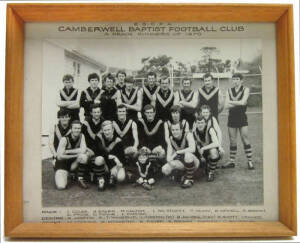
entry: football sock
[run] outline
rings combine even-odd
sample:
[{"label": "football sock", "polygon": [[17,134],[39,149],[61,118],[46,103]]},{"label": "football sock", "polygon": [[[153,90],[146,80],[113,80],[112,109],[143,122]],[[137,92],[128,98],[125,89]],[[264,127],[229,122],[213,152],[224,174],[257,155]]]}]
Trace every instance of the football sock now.
[{"label": "football sock", "polygon": [[87,168],[87,164],[83,164],[79,163],[78,165],[77,172],[77,177],[80,178],[84,178],[86,176]]},{"label": "football sock", "polygon": [[210,172],[214,172],[216,169],[217,163],[219,159],[219,158],[215,159],[210,159],[209,162],[209,170]]},{"label": "football sock", "polygon": [[230,146],[230,161],[231,163],[235,163],[235,160],[237,152],[237,146]]},{"label": "football sock", "polygon": [[245,144],[244,148],[246,155],[246,156],[248,160],[248,162],[252,162],[252,149],[250,144],[246,145]]},{"label": "football sock", "polygon": [[103,165],[97,166],[99,165],[94,165],[93,170],[94,173],[97,179],[101,178],[99,177],[104,177],[106,171],[105,170],[105,166]]},{"label": "football sock", "polygon": [[193,180],[194,169],[195,169],[194,163],[185,163],[185,178],[189,180]]}]

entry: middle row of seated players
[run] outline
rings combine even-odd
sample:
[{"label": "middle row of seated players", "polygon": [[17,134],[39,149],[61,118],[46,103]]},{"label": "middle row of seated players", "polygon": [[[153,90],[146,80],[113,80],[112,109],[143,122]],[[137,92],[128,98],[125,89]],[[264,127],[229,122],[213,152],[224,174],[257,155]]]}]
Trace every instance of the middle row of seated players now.
[{"label": "middle row of seated players", "polygon": [[[77,173],[79,184],[84,188],[88,188],[83,174],[87,174],[88,170],[91,170],[98,184],[99,190],[103,190],[106,184],[110,185],[114,185],[116,181],[123,182],[127,176],[128,180],[135,181],[147,189],[151,189],[151,186],[160,174],[169,175],[173,174],[179,171],[183,172],[181,183],[182,188],[187,188],[193,186],[193,175],[195,171],[199,166],[201,161],[206,167],[207,177],[208,182],[214,180],[214,172],[216,167],[216,163],[220,157],[219,153],[223,151],[221,144],[221,131],[215,118],[211,116],[209,106],[203,106],[197,117],[191,133],[188,122],[181,118],[181,106],[172,106],[170,109],[171,119],[165,122],[157,118],[155,108],[151,105],[146,105],[143,110],[144,116],[140,118],[137,122],[127,116],[127,108],[123,105],[117,106],[117,118],[112,121],[102,119],[101,107],[97,104],[91,105],[91,119],[84,121],[81,131],[85,138],[86,148],[85,156],[92,166],[86,166],[85,163],[78,163]],[[57,161],[55,164],[55,169],[56,173],[55,177],[57,187],[64,188],[60,182],[67,180],[64,178],[60,178],[61,170],[67,168],[61,168],[62,161],[64,156],[60,155],[61,151],[65,152],[65,148],[58,148],[65,145],[60,143],[57,150]],[[58,123],[57,129],[62,132],[67,130],[60,130]],[[59,113],[66,114],[60,111]]]}]

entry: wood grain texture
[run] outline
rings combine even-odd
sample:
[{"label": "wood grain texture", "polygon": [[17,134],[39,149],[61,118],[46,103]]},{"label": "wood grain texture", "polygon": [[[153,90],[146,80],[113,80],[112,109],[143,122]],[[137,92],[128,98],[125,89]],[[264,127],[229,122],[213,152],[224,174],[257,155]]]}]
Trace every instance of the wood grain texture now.
[{"label": "wood grain texture", "polygon": [[296,210],[296,199],[297,195],[296,184],[296,143],[295,104],[294,55],[293,40],[293,17],[292,8],[289,9],[277,22],[277,57],[278,99],[278,142],[279,176],[279,209],[280,221],[297,233]]},{"label": "wood grain texture", "polygon": [[22,137],[23,131],[23,74],[24,36],[24,25],[22,20],[16,15],[14,13],[12,9],[8,8],[7,11],[7,27],[6,58],[6,85],[5,94],[6,98],[5,103],[5,232],[9,232],[23,221],[22,202],[22,192],[23,184],[22,180],[23,176],[22,162],[23,156],[23,141]]},{"label": "wood grain texture", "polygon": [[[190,237],[249,237],[262,236],[267,237],[296,235],[297,231],[296,212],[296,195],[295,122],[294,83],[293,39],[292,7],[288,5],[240,5],[208,4],[204,5],[162,4],[155,5],[151,4],[8,4],[7,15],[6,83],[6,87],[5,168],[5,235],[10,237],[63,238],[117,238]],[[41,22],[50,21],[78,22],[99,21],[189,21],[252,22],[277,22],[278,109],[279,137],[279,180],[280,222],[247,222],[225,223],[184,223],[104,224],[74,223],[70,224],[28,223],[23,223],[22,206],[22,186],[23,110],[23,88],[24,22]]]},{"label": "wood grain texture", "polygon": [[14,229],[10,234],[11,237],[23,237],[28,238],[32,237],[45,238],[128,238],[178,238],[213,237],[260,237],[289,236],[294,235],[294,232],[287,228],[286,226],[279,222],[237,222],[233,223],[125,223],[72,223],[64,223],[60,224],[48,223],[39,224],[29,223],[24,223]]},{"label": "wood grain texture", "polygon": [[214,22],[218,21],[227,22],[237,21],[256,22],[275,22],[287,9],[289,5],[275,5],[253,4],[242,5],[236,4],[92,4],[26,4],[26,6],[19,4],[11,4],[18,15],[25,21],[51,22],[60,21],[68,22],[99,21],[191,21],[201,21]]}]

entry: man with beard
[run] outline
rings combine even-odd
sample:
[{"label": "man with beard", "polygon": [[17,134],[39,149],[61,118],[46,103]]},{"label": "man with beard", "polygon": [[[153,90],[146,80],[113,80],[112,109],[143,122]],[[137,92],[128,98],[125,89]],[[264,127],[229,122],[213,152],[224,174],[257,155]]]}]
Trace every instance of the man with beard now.
[{"label": "man with beard", "polygon": [[180,123],[176,123],[171,125],[171,132],[168,143],[167,148],[167,162],[162,168],[162,174],[169,176],[174,170],[184,171],[184,175],[181,186],[183,188],[189,188],[193,186],[193,178],[195,170],[199,167],[199,161],[194,154],[195,150],[195,142],[192,133],[184,131]]},{"label": "man with beard", "polygon": [[156,94],[156,99],[155,97],[156,103],[156,109],[157,117],[162,120],[164,121],[172,119],[171,118],[170,113],[170,109],[174,102],[174,95],[173,90],[170,89],[170,81],[169,77],[165,76],[164,75],[161,79],[160,84],[160,88],[158,92]]},{"label": "man with beard", "polygon": [[191,79],[187,78],[182,79],[182,84],[183,88],[182,89],[177,91],[174,96],[174,103],[175,105],[179,105],[182,109],[182,118],[187,120],[189,124],[189,127],[192,127],[195,119],[195,111],[197,104],[198,100],[198,96],[197,92],[194,92],[191,87],[192,83]]},{"label": "man with beard", "polygon": [[137,119],[137,113],[141,111],[142,107],[142,91],[137,88],[134,87],[134,81],[133,77],[129,76],[125,78],[125,87],[124,89],[120,91],[121,95],[121,101],[123,105],[127,108],[127,117],[136,121]]},{"label": "man with beard", "polygon": [[91,119],[91,106],[94,104],[100,104],[100,95],[101,97],[99,85],[100,79],[98,74],[96,73],[92,73],[88,75],[88,81],[90,84],[90,85],[87,89],[82,91],[81,93],[80,102],[80,106],[83,107],[84,111],[85,120],[87,120]]}]

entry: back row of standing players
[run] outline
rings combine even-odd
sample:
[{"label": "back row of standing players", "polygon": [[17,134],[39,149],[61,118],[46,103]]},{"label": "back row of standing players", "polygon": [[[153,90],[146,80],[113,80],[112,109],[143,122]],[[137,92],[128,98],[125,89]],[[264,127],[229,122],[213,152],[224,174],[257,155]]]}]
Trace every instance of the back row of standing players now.
[{"label": "back row of standing players", "polygon": [[[74,78],[70,75],[64,75],[63,80],[64,88],[60,90],[57,100],[57,104],[60,108],[58,115],[59,122],[54,126],[54,130],[50,134],[50,149],[54,158],[55,181],[57,189],[63,189],[67,187],[68,176],[69,172],[75,172],[78,183],[83,188],[88,188],[87,180],[98,182],[98,190],[103,190],[108,186],[114,186],[116,182],[131,181],[149,190],[157,179],[162,175],[170,176],[181,183],[181,188],[188,188],[192,186],[194,173],[200,167],[204,167],[207,175],[207,181],[213,181],[215,177],[215,169],[224,151],[222,147],[222,133],[218,121],[218,115],[225,108],[229,109],[228,122],[228,130],[230,141],[230,160],[222,165],[222,168],[235,168],[235,159],[237,152],[237,134],[240,133],[248,163],[248,169],[254,169],[252,161],[252,150],[248,138],[248,125],[246,113],[249,89],[242,84],[243,76],[238,73],[232,75],[232,87],[227,90],[225,100],[218,87],[213,86],[213,76],[208,73],[203,76],[203,86],[196,90],[192,90],[192,80],[184,77],[181,81],[182,89],[175,92],[171,87],[170,78],[165,75],[158,80],[155,72],[149,72],[145,83],[142,88],[136,87],[133,77],[127,76],[125,72],[119,71],[115,78],[110,72],[103,77],[103,87],[99,89],[100,77],[95,72],[88,76],[89,87],[80,93],[78,89],[74,88]],[[80,122],[79,114],[81,106],[84,110],[84,120]]]}]

